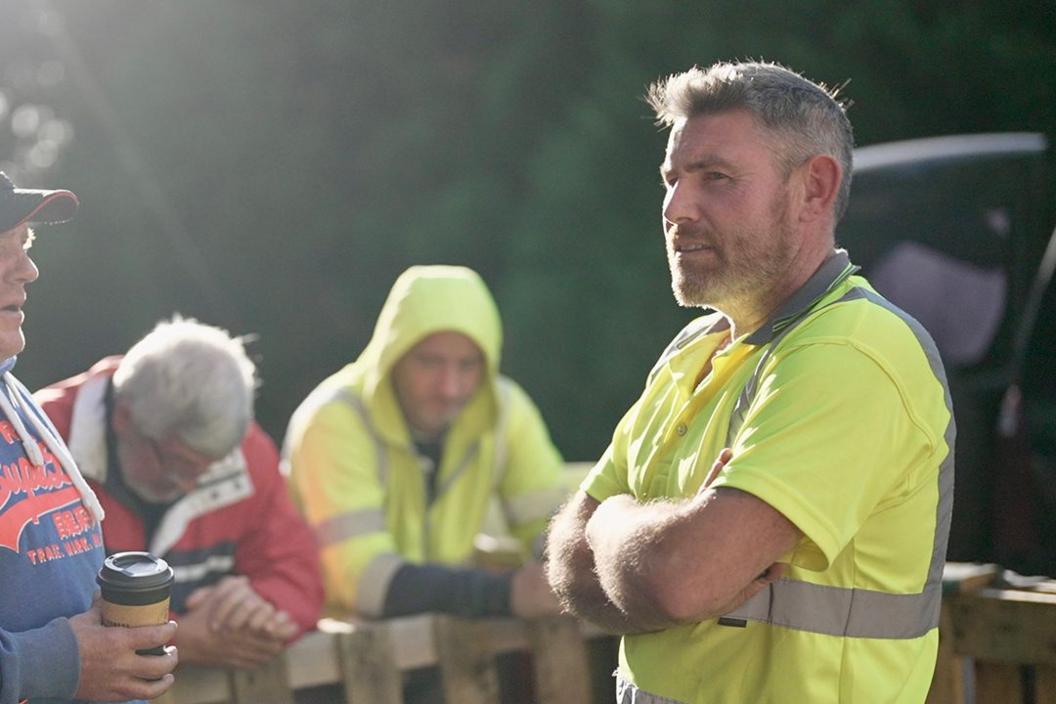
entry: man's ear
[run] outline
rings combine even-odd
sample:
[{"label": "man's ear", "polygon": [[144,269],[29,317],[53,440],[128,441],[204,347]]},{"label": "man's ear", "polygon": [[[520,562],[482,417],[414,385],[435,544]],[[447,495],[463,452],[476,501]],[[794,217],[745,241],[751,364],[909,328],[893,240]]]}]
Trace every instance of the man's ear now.
[{"label": "man's ear", "polygon": [[832,214],[842,179],[842,167],[836,159],[827,155],[814,155],[803,165],[803,198],[800,214],[803,221],[811,221]]}]

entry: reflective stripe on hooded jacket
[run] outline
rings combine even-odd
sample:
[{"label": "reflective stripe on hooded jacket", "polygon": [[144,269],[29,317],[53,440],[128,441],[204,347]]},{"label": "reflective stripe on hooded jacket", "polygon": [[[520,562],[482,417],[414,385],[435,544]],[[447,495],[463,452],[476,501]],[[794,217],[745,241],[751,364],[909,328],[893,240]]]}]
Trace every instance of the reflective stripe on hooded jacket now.
[{"label": "reflective stripe on hooded jacket", "polygon": [[[397,279],[378,318],[372,338],[358,359],[321,383],[296,410],[288,430],[285,447],[293,495],[320,538],[328,598],[332,603],[370,615],[380,615],[391,578],[404,563],[469,564],[474,538],[484,523],[495,496],[511,532],[528,551],[565,495],[561,479],[562,461],[533,402],[516,383],[498,374],[501,346],[501,326],[496,305],[479,275],[463,267],[421,266],[410,268]],[[417,452],[397,400],[390,376],[395,363],[419,341],[441,330],[460,332],[474,341],[484,354],[486,370],[479,387],[446,434],[434,502],[427,507],[423,459]]]}]

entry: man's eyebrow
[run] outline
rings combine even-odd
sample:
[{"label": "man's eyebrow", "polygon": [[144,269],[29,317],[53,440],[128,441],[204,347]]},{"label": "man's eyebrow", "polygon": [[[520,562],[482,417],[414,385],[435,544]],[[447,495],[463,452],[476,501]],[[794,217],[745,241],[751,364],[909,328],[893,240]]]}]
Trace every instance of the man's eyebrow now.
[{"label": "man's eyebrow", "polygon": [[[697,172],[717,168],[725,170],[733,170],[733,164],[726,160],[718,156],[712,155],[707,155],[686,163],[682,167],[682,171],[689,173]],[[665,176],[674,170],[670,161],[665,160],[659,167],[660,175]]]},{"label": "man's eyebrow", "polygon": [[688,172],[701,171],[716,168],[730,170],[734,167],[730,162],[720,157],[713,155],[708,155],[687,163],[683,169]]}]

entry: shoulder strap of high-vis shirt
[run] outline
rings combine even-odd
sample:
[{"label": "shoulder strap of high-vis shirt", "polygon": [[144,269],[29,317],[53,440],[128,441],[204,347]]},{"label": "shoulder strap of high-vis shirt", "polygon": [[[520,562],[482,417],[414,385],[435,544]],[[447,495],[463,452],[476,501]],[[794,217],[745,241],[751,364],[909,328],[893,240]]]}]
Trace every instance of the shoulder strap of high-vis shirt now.
[{"label": "shoulder strap of high-vis shirt", "polygon": [[784,329],[769,342],[764,349],[754,370],[742,389],[730,417],[725,446],[732,448],[737,434],[740,430],[748,410],[757,392],[760,379],[776,347],[801,321],[799,320]]},{"label": "shoulder strap of high-vis shirt", "polygon": [[747,337],[746,342],[765,346],[754,371],[744,386],[731,415],[726,441],[726,447],[733,447],[733,442],[743,423],[746,413],[756,394],[763,371],[780,342],[810,316],[817,304],[829,291],[859,270],[842,250],[827,260],[802,288],[793,295],[775,315]]}]

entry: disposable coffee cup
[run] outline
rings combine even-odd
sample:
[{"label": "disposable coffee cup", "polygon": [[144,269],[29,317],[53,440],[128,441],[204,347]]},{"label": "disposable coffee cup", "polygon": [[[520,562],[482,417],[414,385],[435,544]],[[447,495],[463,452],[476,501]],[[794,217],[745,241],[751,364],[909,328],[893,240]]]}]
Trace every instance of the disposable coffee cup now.
[{"label": "disposable coffee cup", "polygon": [[[97,580],[102,592],[102,622],[108,626],[135,627],[168,623],[170,596],[175,574],[166,561],[146,552],[120,552],[107,557],[98,573]],[[164,649],[160,646],[136,652],[142,654],[164,655]]]}]

